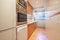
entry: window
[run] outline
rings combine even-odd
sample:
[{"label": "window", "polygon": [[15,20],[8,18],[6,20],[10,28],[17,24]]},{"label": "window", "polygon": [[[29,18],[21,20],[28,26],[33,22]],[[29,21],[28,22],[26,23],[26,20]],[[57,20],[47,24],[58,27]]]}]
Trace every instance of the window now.
[{"label": "window", "polygon": [[37,12],[32,14],[34,14],[34,20],[36,21],[41,20],[45,20],[45,12]]}]

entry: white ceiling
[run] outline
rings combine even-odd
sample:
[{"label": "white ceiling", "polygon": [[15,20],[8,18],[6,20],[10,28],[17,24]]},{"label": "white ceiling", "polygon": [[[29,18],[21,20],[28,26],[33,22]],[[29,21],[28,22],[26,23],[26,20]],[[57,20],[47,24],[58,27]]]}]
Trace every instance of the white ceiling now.
[{"label": "white ceiling", "polygon": [[51,11],[54,10],[60,10],[60,0],[49,0],[48,6],[47,10]]},{"label": "white ceiling", "polygon": [[43,8],[45,4],[45,0],[28,0],[29,2],[33,7],[34,8]]},{"label": "white ceiling", "polygon": [[45,8],[43,7],[47,4],[48,5],[47,10],[60,10],[60,0],[28,0],[32,7],[35,8]]}]

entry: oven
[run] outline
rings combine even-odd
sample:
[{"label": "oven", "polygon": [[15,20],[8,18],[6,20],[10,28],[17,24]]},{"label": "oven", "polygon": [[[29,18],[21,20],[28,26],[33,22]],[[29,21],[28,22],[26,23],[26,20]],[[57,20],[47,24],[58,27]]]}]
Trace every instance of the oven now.
[{"label": "oven", "polygon": [[17,16],[17,25],[19,25],[27,23],[27,14],[19,13],[18,11]]}]

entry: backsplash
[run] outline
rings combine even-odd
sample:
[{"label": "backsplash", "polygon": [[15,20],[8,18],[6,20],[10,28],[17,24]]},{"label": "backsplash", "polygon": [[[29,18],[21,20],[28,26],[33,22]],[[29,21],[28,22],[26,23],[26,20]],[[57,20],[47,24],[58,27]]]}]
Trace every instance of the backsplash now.
[{"label": "backsplash", "polygon": [[33,22],[34,22],[34,16],[29,14],[27,14],[27,21],[28,23]]}]

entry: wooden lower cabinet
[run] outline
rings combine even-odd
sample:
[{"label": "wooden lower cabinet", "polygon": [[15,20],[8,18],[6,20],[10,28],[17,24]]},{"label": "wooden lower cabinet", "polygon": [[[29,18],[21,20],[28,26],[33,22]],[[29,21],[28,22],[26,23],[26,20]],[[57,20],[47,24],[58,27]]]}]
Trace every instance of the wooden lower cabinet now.
[{"label": "wooden lower cabinet", "polygon": [[36,23],[34,22],[35,23],[28,24],[28,40],[29,38],[32,34],[36,28]]},{"label": "wooden lower cabinet", "polygon": [[4,31],[1,31],[0,34],[0,40],[16,40],[16,29],[14,28]]}]

